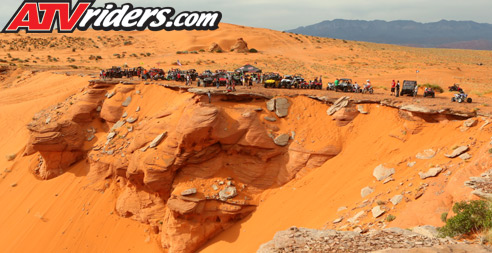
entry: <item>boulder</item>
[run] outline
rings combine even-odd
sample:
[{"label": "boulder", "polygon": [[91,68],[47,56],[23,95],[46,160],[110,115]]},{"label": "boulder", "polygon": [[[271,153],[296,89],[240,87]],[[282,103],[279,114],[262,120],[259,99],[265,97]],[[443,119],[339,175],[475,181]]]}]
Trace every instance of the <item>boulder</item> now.
[{"label": "boulder", "polygon": [[290,137],[288,134],[282,134],[280,135],[274,139],[274,143],[279,146],[285,146],[289,143]]},{"label": "boulder", "polygon": [[456,148],[455,148],[451,154],[445,154],[446,157],[450,158],[454,158],[459,156],[469,150],[469,147],[467,146],[460,146]]},{"label": "boulder", "polygon": [[247,43],[242,39],[244,38],[238,38],[235,44],[231,47],[231,51],[233,51],[239,53],[245,53],[249,52],[249,49]]},{"label": "boulder", "polygon": [[387,168],[385,167],[381,164],[376,167],[373,172],[373,176],[379,181],[385,180],[387,178],[391,176],[395,173],[395,169],[393,168]]},{"label": "boulder", "polygon": [[442,168],[438,167],[437,167],[429,169],[426,173],[420,172],[419,171],[419,175],[421,179],[425,179],[430,177],[434,177],[438,175],[442,170]]},{"label": "boulder", "polygon": [[221,52],[223,51],[221,47],[216,43],[212,43],[209,47],[207,51],[210,52]]},{"label": "boulder", "polygon": [[236,195],[237,197],[237,191],[236,187],[232,186],[228,186],[219,192],[219,199],[223,201],[225,201],[229,199],[234,198]]}]

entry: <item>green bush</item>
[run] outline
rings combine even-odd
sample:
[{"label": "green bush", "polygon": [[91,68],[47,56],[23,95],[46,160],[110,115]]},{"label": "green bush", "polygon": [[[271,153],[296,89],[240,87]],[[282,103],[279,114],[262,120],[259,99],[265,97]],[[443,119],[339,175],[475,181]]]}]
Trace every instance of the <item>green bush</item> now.
[{"label": "green bush", "polygon": [[443,88],[439,86],[440,85],[426,83],[426,84],[421,85],[422,87],[431,88],[435,91],[441,93],[445,92],[444,91]]},{"label": "green bush", "polygon": [[474,201],[466,202],[464,201],[456,203],[453,207],[453,211],[456,215],[453,217],[446,220],[446,225],[438,229],[439,235],[443,237],[449,236],[453,237],[466,234],[473,232],[475,233],[492,228],[492,203],[482,200],[472,200]]},{"label": "green bush", "polygon": [[441,214],[441,221],[446,222],[447,220],[448,212],[445,212]]},{"label": "green bush", "polygon": [[258,53],[258,51],[254,48],[252,48],[248,51],[251,53]]},{"label": "green bush", "polygon": [[394,215],[390,214],[386,217],[386,221],[390,222],[396,219],[396,217]]}]

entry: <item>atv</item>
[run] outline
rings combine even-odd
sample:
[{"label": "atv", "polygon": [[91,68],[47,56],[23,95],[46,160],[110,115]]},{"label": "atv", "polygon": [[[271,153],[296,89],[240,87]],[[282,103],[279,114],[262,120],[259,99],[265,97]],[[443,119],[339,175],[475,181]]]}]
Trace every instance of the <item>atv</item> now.
[{"label": "atv", "polygon": [[468,97],[468,95],[462,92],[462,93],[455,94],[455,95],[456,96],[452,97],[451,101],[454,102],[462,103],[466,101],[468,103],[472,103],[472,99]]},{"label": "atv", "polygon": [[366,93],[373,94],[373,92],[374,92],[372,87],[370,87],[362,89],[362,93],[365,94]]},{"label": "atv", "polygon": [[426,97],[430,97],[435,98],[435,93],[433,89],[431,88],[425,88],[425,90],[423,96]]},{"label": "atv", "polygon": [[459,84],[453,84],[453,86],[449,86],[448,89],[449,87],[449,91],[453,91],[462,92],[463,90],[460,86],[459,88]]}]

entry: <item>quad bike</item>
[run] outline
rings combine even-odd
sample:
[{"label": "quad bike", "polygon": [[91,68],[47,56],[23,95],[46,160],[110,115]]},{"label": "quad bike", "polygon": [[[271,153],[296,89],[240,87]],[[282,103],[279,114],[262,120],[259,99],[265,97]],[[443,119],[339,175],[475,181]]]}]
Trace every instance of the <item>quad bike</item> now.
[{"label": "quad bike", "polygon": [[433,89],[431,88],[426,88],[423,95],[425,97],[430,97],[435,98],[435,93]]},{"label": "quad bike", "polygon": [[327,90],[335,90],[335,87],[333,83],[328,83],[326,89]]},{"label": "quad bike", "polygon": [[464,103],[462,102],[472,103],[472,99],[468,97],[468,95],[464,93],[457,93],[459,94],[455,94],[454,98],[453,96],[451,100],[453,102]]},{"label": "quad bike", "polygon": [[374,93],[372,92],[374,92],[372,87],[367,87],[369,88],[364,88],[362,91],[363,94],[367,93],[372,94]]},{"label": "quad bike", "polygon": [[448,89],[449,87],[449,91],[456,91],[461,92],[464,90],[457,84],[453,84],[453,86],[449,86]]}]

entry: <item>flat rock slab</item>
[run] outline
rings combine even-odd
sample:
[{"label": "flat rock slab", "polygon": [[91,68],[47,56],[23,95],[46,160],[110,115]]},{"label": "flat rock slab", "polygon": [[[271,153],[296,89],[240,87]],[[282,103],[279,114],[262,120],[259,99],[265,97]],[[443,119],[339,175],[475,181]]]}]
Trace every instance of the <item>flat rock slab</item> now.
[{"label": "flat rock slab", "polygon": [[274,143],[279,146],[286,146],[288,143],[290,139],[290,135],[286,134],[281,134],[283,135],[280,135],[274,139]]},{"label": "flat rock slab", "polygon": [[408,162],[407,165],[408,167],[412,167],[417,163],[415,161],[411,162]]},{"label": "flat rock slab", "polygon": [[331,116],[341,109],[346,107],[348,106],[350,97],[346,96],[343,96],[336,100],[332,106],[327,110],[327,114],[330,116]]},{"label": "flat rock slab", "polygon": [[125,121],[123,120],[121,121],[119,121],[114,124],[110,131],[113,131],[121,127],[125,124]]},{"label": "flat rock slab", "polygon": [[465,154],[462,154],[458,157],[461,159],[466,161],[467,160],[471,159],[471,155],[467,153],[463,153]]},{"label": "flat rock slab", "polygon": [[277,120],[277,119],[273,117],[265,116],[264,119],[271,122],[276,122]]},{"label": "flat rock slab", "polygon": [[366,213],[363,211],[361,211],[355,215],[351,218],[350,218],[346,220],[350,223],[354,223],[361,217]]},{"label": "flat rock slab", "polygon": [[185,190],[182,192],[181,193],[182,196],[186,196],[193,195],[197,193],[197,189],[195,188],[192,188]]},{"label": "flat rock slab", "polygon": [[420,226],[412,228],[412,231],[419,234],[423,235],[430,238],[437,238],[438,234],[436,227],[428,225],[424,225],[426,226]]},{"label": "flat rock slab", "polygon": [[275,111],[276,115],[280,118],[285,117],[288,115],[288,110],[290,106],[289,101],[285,98],[277,98],[275,101]]},{"label": "flat rock slab", "polygon": [[463,123],[463,126],[468,127],[472,127],[476,125],[478,121],[476,119],[472,118],[471,118],[467,120]]},{"label": "flat rock slab", "polygon": [[133,116],[129,117],[126,121],[131,124],[132,124],[138,120],[138,117],[134,117]]},{"label": "flat rock slab", "polygon": [[434,177],[438,175],[442,170],[442,168],[438,167],[437,167],[429,169],[426,173],[420,172],[419,171],[419,175],[421,179],[425,179],[430,177]]},{"label": "flat rock slab", "polygon": [[154,148],[159,145],[164,138],[167,134],[167,131],[159,135],[149,144],[149,148]]},{"label": "flat rock slab", "polygon": [[336,219],[333,221],[333,225],[334,224],[340,223],[343,219],[343,217],[341,217]]},{"label": "flat rock slab", "polygon": [[387,168],[385,167],[381,164],[376,167],[373,172],[373,176],[379,181],[385,180],[387,178],[391,176],[395,173],[395,169],[393,168]]},{"label": "flat rock slab", "polygon": [[132,97],[127,97],[123,103],[122,104],[123,108],[124,107],[130,106],[128,105],[131,103],[132,99]]},{"label": "flat rock slab", "polygon": [[374,207],[374,209],[373,207],[371,211],[374,218],[378,218],[379,217],[386,212],[385,211],[384,209],[383,211],[379,205],[377,206]]},{"label": "flat rock slab", "polygon": [[370,187],[366,187],[362,189],[361,192],[361,197],[363,198],[374,192],[374,189]]},{"label": "flat rock slab", "polygon": [[275,99],[271,99],[267,101],[266,104],[267,110],[272,111],[272,113],[275,109]]},{"label": "flat rock slab", "polygon": [[454,158],[459,156],[469,150],[469,147],[467,146],[461,146],[456,148],[455,148],[451,154],[445,154],[446,157],[450,158]]},{"label": "flat rock slab", "polygon": [[429,159],[433,158],[436,154],[436,152],[432,149],[427,149],[422,152],[417,154],[416,157],[417,159],[421,159],[423,160],[425,159]]},{"label": "flat rock slab", "polygon": [[114,132],[110,132],[107,136],[107,140],[109,140],[113,139],[116,135],[116,133]]},{"label": "flat rock slab", "polygon": [[398,204],[403,200],[403,196],[401,195],[396,195],[390,199],[390,201],[393,205],[397,205]]}]

